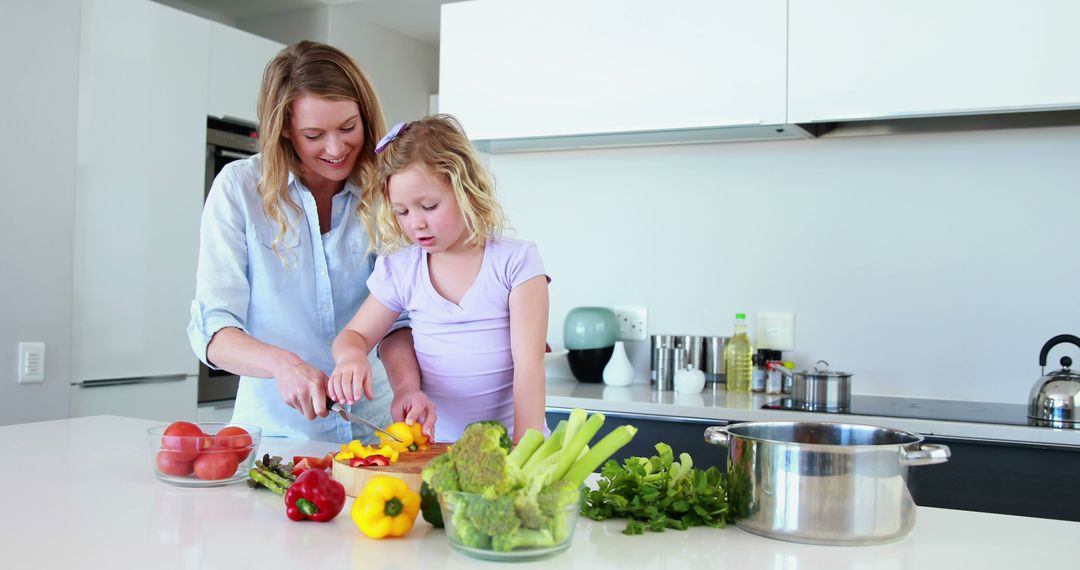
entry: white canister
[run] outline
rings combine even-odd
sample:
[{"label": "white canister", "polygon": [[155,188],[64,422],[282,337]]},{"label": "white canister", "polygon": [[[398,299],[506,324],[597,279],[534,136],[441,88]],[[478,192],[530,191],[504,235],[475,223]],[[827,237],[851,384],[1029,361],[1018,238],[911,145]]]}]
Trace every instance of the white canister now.
[{"label": "white canister", "polygon": [[705,383],[705,373],[691,365],[687,365],[676,371],[674,379],[674,388],[676,392],[683,393],[699,393],[704,389]]}]

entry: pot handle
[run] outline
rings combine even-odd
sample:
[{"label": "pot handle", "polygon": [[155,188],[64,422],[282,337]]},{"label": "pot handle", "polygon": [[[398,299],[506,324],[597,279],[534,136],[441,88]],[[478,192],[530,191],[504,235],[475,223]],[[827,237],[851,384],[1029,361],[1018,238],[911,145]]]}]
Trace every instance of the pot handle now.
[{"label": "pot handle", "polygon": [[905,447],[902,451],[901,464],[909,466],[922,466],[943,463],[947,461],[951,454],[949,447],[945,445],[924,443],[913,449]]},{"label": "pot handle", "polygon": [[706,442],[714,445],[725,446],[729,446],[730,434],[727,432],[728,426],[709,426],[704,433],[704,438]]},{"label": "pot handle", "polygon": [[1069,334],[1062,334],[1054,337],[1047,341],[1042,348],[1039,355],[1039,363],[1040,367],[1045,368],[1049,353],[1052,348],[1059,344],[1066,343],[1070,343],[1080,348],[1080,337]]}]

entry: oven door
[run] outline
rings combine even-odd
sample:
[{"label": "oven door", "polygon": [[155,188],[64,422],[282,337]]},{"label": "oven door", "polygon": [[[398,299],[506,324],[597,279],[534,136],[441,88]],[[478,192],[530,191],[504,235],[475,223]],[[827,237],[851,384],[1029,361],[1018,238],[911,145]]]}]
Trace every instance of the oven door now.
[{"label": "oven door", "polygon": [[[206,163],[206,179],[204,197],[209,193],[213,181],[225,166],[233,161],[245,159],[255,154],[258,149],[258,140],[256,131],[250,126],[209,118],[207,128]],[[227,402],[235,399],[239,383],[239,376],[223,370],[212,370],[200,362],[198,380],[198,404],[204,404],[214,402]]]}]

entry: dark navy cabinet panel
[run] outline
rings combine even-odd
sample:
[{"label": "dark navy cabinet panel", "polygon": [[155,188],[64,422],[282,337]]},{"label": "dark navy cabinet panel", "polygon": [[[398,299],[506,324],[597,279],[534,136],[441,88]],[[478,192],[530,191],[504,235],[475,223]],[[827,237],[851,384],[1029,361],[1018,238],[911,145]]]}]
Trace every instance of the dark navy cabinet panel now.
[{"label": "dark navy cabinet panel", "polygon": [[[928,437],[927,442],[949,445],[952,455],[944,464],[916,467],[909,469],[909,485],[916,505],[1074,521],[1080,521],[1080,448]],[[726,425],[724,421],[604,413],[607,417],[600,436],[619,425],[632,424],[639,430],[633,441],[613,457],[620,461],[629,456],[652,457],[657,442],[669,443],[676,453],[689,452],[698,467],[716,466],[726,468],[726,448],[704,443],[704,429],[711,425]],[[549,409],[547,416],[549,427],[554,428],[558,421],[567,418],[569,411]]]}]

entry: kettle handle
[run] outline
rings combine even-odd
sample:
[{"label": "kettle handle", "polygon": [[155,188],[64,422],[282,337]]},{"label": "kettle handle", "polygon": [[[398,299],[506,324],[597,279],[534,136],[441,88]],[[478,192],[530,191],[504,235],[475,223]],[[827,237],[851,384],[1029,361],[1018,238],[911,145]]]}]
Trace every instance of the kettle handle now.
[{"label": "kettle handle", "polygon": [[1070,343],[1080,348],[1080,337],[1069,334],[1061,334],[1052,338],[1045,343],[1040,352],[1039,359],[1039,364],[1041,367],[1045,367],[1050,350],[1058,344],[1066,343]]}]

